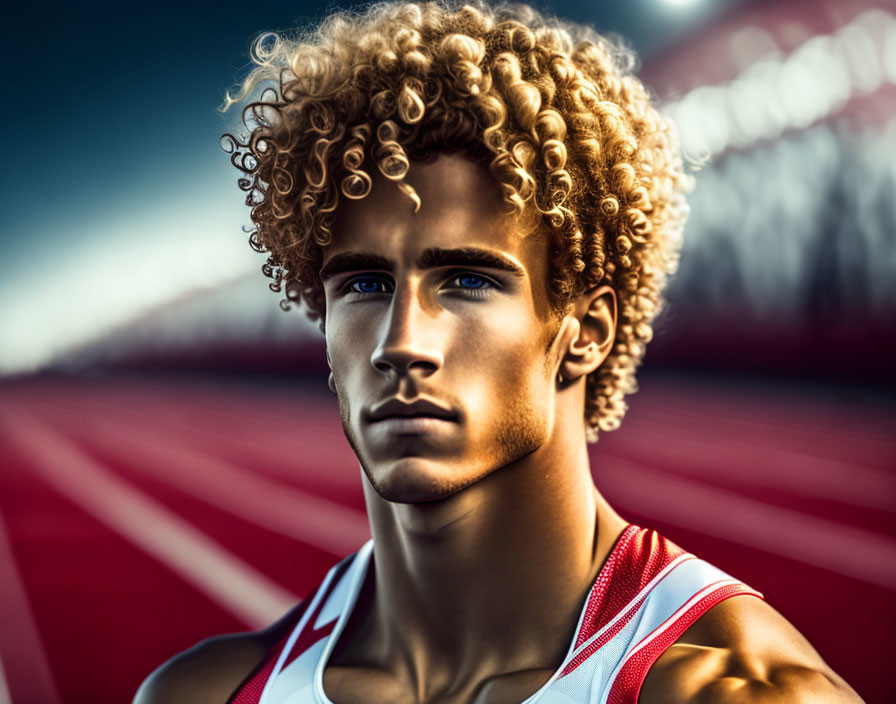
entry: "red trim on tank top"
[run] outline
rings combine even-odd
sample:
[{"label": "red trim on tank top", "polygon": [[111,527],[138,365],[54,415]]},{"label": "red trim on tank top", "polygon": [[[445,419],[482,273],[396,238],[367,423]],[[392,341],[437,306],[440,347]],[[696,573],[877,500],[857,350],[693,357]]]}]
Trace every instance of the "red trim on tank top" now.
[{"label": "red trim on tank top", "polygon": [[[307,625],[296,640],[290,653],[284,662],[283,668],[285,668],[321,639],[331,634],[339,617],[330,621],[326,624],[318,628],[312,628]],[[309,621],[310,625],[317,617],[313,617]]]},{"label": "red trim on tank top", "polygon": [[[303,601],[295,617],[290,620],[290,625],[284,636],[273,646],[268,651],[265,657],[237,688],[225,704],[258,704],[267,681],[271,675],[282,650],[286,645],[295,628],[321,587],[320,583],[317,588]],[[284,663],[284,667],[298,657],[309,647],[331,632],[335,624],[335,620],[318,629],[314,629],[313,625],[327,601],[358,554],[354,553],[336,566],[336,572],[328,588],[293,645],[289,655]],[[314,640],[309,642],[309,638],[317,636]]]},{"label": "red trim on tank top", "polygon": [[636,648],[641,648],[626,660],[613,681],[606,704],[636,704],[644,680],[650,668],[662,653],[677,641],[680,636],[701,616],[712,607],[730,597],[742,594],[752,595],[764,599],[764,595],[743,583],[722,586],[707,594],[676,618],[674,614],[642,640]]},{"label": "red trim on tank top", "polygon": [[651,529],[629,524],[619,537],[616,545],[611,551],[592,588],[581,627],[577,635],[574,648],[578,648],[590,639],[622,611],[654,577],[675,559],[686,552],[675,543]]},{"label": "red trim on tank top", "polygon": [[314,592],[303,601],[294,618],[290,619],[290,624],[284,636],[280,639],[270,648],[265,656],[251,672],[244,679],[227,700],[226,704],[258,704],[266,682],[272,671],[282,649],[285,645],[291,633],[304,613],[313,598]]},{"label": "red trim on tank top", "polygon": [[[635,602],[631,602],[626,611],[613,626],[592,641],[572,658],[562,672],[560,676],[565,676],[574,670],[622,630],[631,619],[639,610],[648,596],[649,592]],[[696,557],[689,554],[681,561],[683,562],[689,559],[696,559]]]}]

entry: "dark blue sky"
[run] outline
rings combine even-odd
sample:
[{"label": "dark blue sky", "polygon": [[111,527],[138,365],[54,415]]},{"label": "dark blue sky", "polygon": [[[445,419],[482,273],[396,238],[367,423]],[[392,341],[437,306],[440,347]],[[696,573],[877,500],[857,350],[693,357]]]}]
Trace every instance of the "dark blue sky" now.
[{"label": "dark blue sky", "polygon": [[[292,27],[321,15],[325,3],[224,2],[180,3],[166,2],[139,6],[21,3],[16,20],[5,23],[3,43],[6,59],[4,127],[8,168],[4,174],[4,199],[9,198],[3,250],[40,210],[40,218],[81,213],[85,208],[102,210],[104,201],[146,197],[146,187],[174,177],[179,162],[212,157],[223,122],[215,110],[229,84],[246,69],[248,41],[257,31]],[[619,31],[645,55],[677,37],[698,17],[731,1],[694,0],[690,8],[670,7],[665,0],[631,0],[627,2],[559,2],[547,5],[561,15],[593,23],[600,29]]]}]

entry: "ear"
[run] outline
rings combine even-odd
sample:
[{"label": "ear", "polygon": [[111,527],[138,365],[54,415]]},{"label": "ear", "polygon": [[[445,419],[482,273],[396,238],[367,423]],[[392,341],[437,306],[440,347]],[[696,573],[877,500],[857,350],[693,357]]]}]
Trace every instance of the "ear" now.
[{"label": "ear", "polygon": [[575,381],[586,376],[598,368],[607,357],[615,340],[617,317],[617,303],[614,289],[609,284],[587,290],[577,299],[574,309],[570,314],[572,326],[565,349],[561,353],[561,358],[558,372],[561,382]]}]

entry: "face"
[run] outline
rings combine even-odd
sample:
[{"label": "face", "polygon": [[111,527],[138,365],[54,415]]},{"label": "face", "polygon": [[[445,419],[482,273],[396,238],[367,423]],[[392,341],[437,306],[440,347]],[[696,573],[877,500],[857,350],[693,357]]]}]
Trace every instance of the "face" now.
[{"label": "face", "polygon": [[413,162],[406,180],[422,198],[419,212],[393,182],[375,179],[372,192],[362,200],[341,199],[331,244],[325,249],[321,274],[326,294],[326,339],[344,430],[373,488],[386,500],[403,503],[433,501],[449,496],[539,448],[552,433],[557,353],[552,344],[558,326],[548,303],[548,261],[546,241],[537,235],[522,236],[516,219],[505,215],[499,187],[485,168],[456,155],[441,155],[433,162]]}]

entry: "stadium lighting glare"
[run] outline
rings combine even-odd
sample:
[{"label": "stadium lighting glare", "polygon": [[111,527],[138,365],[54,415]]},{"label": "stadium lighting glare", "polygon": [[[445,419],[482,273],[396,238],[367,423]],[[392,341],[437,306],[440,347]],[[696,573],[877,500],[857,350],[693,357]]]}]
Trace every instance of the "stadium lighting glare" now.
[{"label": "stadium lighting glare", "polygon": [[[17,305],[0,311],[0,340],[16,340],[16,345],[0,345],[0,375],[37,370],[81,344],[87,344],[154,307],[200,288],[210,288],[257,271],[259,264],[240,235],[239,226],[245,219],[238,198],[228,207],[222,208],[220,194],[210,187],[202,192],[184,190],[182,200],[170,201],[169,208],[135,217],[129,214],[109,218],[92,228],[102,246],[87,246],[70,256],[70,266],[62,269],[43,286],[33,290]],[[131,232],[134,236],[121,238],[121,232]],[[215,181],[203,172],[207,181]]]},{"label": "stadium lighting glare", "polygon": [[690,162],[703,163],[731,148],[746,148],[763,140],[776,139],[789,130],[803,130],[842,109],[853,97],[873,93],[886,83],[896,83],[896,17],[884,10],[874,9],[865,12],[833,34],[813,36],[787,55],[772,51],[748,65],[735,80],[720,85],[697,87],[678,100],[665,104],[664,111],[679,127],[683,153]]}]

